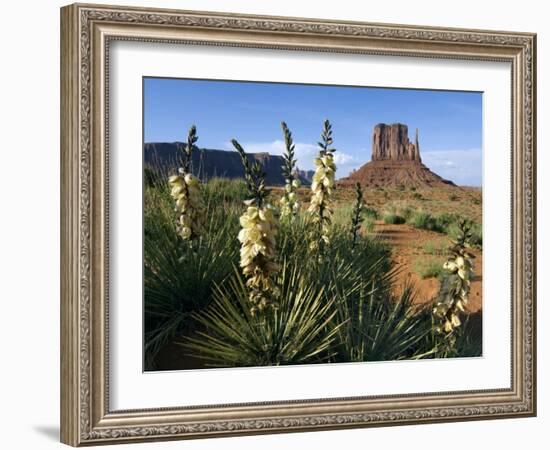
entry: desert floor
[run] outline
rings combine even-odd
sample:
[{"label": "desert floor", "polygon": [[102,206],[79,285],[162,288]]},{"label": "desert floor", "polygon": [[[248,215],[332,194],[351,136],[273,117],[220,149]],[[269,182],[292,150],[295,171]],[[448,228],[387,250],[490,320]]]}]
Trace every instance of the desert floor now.
[{"label": "desert floor", "polygon": [[[415,285],[417,293],[415,298],[417,302],[428,302],[435,297],[439,289],[439,281],[434,277],[422,278],[416,268],[427,261],[442,265],[447,257],[442,253],[434,255],[432,251],[427,251],[426,248],[444,249],[449,243],[449,237],[440,233],[415,228],[407,224],[395,225],[377,221],[375,227],[375,233],[383,240],[389,243],[392,249],[392,258],[399,273],[396,289],[401,289],[407,282],[411,282]],[[468,307],[469,312],[474,313],[482,309],[482,252],[476,249],[471,250],[475,254],[474,267],[475,276],[472,281],[470,300]]]}]

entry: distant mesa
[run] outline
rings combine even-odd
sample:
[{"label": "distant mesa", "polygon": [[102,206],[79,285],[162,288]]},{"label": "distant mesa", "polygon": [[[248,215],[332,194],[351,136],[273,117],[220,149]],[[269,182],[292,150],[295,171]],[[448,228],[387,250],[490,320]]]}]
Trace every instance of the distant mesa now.
[{"label": "distant mesa", "polygon": [[421,161],[418,130],[416,130],[414,144],[409,139],[407,125],[398,123],[389,125],[381,123],[375,126],[373,132],[371,161],[362,166],[347,177],[339,180],[339,184],[345,186],[359,182],[365,187],[413,187],[417,188],[451,186],[456,186],[452,181],[446,180],[429,170]]},{"label": "distant mesa", "polygon": [[[213,149],[200,149],[192,154],[191,168],[194,174],[203,180],[207,180],[215,177],[230,178],[244,178],[244,171],[239,154],[235,151],[229,151]],[[171,143],[144,143],[144,160],[145,166],[164,175],[174,172],[181,164],[181,152],[186,144],[179,142]],[[249,153],[248,158],[251,163],[259,162],[266,174],[266,184],[270,186],[282,186],[286,183],[281,169],[284,163],[283,157],[278,155],[272,155],[266,152],[261,153]],[[307,171],[299,171],[299,178],[303,185],[310,184],[312,174]]]},{"label": "distant mesa", "polygon": [[301,179],[306,181],[308,183],[306,184],[311,184],[313,177],[315,173],[315,170],[297,170],[298,174],[301,178]]}]

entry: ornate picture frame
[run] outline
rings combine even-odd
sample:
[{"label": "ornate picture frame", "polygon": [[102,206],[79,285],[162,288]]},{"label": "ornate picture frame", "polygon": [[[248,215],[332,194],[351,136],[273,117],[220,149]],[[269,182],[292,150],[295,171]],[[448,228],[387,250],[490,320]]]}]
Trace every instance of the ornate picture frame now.
[{"label": "ornate picture frame", "polygon": [[[61,8],[61,441],[72,446],[269,433],[534,416],[536,412],[536,209],[536,35],[529,33],[441,28],[203,12],[75,4]],[[511,99],[512,211],[511,236],[511,384],[509,388],[361,397],[301,400],[133,410],[113,410],[110,406],[109,373],[109,266],[109,149],[108,70],[111,44],[116,41],[130,41],[251,48],[414,57],[472,61],[503,61],[511,64]]]}]

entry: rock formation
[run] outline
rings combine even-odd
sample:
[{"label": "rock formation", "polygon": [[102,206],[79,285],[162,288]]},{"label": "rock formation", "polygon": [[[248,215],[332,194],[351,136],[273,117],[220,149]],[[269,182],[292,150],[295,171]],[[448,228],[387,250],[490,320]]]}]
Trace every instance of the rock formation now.
[{"label": "rock formation", "polygon": [[307,184],[311,184],[313,177],[315,173],[315,170],[298,170],[297,172],[299,176],[302,179],[307,180]]},{"label": "rock formation", "polygon": [[[215,177],[232,178],[244,178],[244,171],[239,154],[235,151],[230,151],[211,149],[201,149],[193,153],[191,167],[194,174],[204,180]],[[162,176],[166,176],[172,171],[176,170],[180,163],[182,143],[176,142],[172,143],[145,143],[143,148],[144,154],[144,163],[146,168],[155,172],[159,172]],[[266,183],[270,186],[283,186],[285,181],[281,168],[284,163],[283,157],[278,155],[272,155],[268,153],[251,153],[247,155],[251,163],[259,162],[266,174]],[[301,184],[308,185],[312,182],[307,178],[307,172],[298,171]]]},{"label": "rock formation", "polygon": [[415,145],[409,141],[408,134],[408,126],[398,123],[393,125],[380,124],[376,125],[373,132],[372,149],[372,161],[389,160],[397,161],[408,160],[421,162],[418,146],[418,131],[417,129],[416,141]]},{"label": "rock formation", "polygon": [[421,162],[420,149],[417,129],[415,135],[415,143],[409,141],[407,125],[398,123],[389,125],[380,123],[375,126],[373,132],[371,161],[352,173],[347,177],[338,182],[342,185],[352,185],[358,181],[365,187],[414,187],[418,188],[444,186],[455,186],[452,182],[444,179],[432,172]]}]

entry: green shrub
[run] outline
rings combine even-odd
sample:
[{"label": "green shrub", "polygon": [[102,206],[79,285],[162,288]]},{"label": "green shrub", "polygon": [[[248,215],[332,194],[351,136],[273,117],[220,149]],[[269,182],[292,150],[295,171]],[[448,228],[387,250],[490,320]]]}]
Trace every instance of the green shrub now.
[{"label": "green shrub", "polygon": [[[482,248],[482,228],[481,224],[476,223],[472,221],[468,220],[466,222],[470,230],[471,236],[469,242],[471,246],[478,248]],[[455,238],[459,234],[458,219],[457,221],[451,222],[445,229],[445,233],[449,235],[451,238]]]},{"label": "green shrub", "polygon": [[[406,222],[415,211],[409,206],[408,202],[399,200],[395,201],[389,203],[385,205],[384,210],[384,216],[401,216]],[[405,223],[403,222],[397,222],[400,223]]]},{"label": "green shrub", "polygon": [[448,198],[449,198],[450,201],[455,201],[459,199],[459,197],[455,194],[450,194]]},{"label": "green shrub", "polygon": [[408,221],[410,224],[416,228],[439,232],[443,232],[443,227],[439,221],[434,217],[428,213],[423,211],[417,211],[411,215]]},{"label": "green shrub", "polygon": [[375,229],[375,223],[372,219],[368,218],[363,222],[363,229],[368,233],[373,233]]},{"label": "green shrub", "polygon": [[346,226],[349,222],[353,209],[352,203],[347,203],[343,204],[339,204],[337,208],[335,208],[332,214],[331,221],[332,225],[339,226]]},{"label": "green shrub", "polygon": [[404,217],[394,214],[385,214],[383,217],[383,221],[387,224],[403,224],[407,221]]},{"label": "green shrub", "polygon": [[[435,216],[423,211],[417,211],[410,216],[407,222],[416,228],[448,234],[451,237],[455,237],[459,231],[458,227],[458,223],[461,219],[461,215],[445,213]],[[470,240],[470,245],[480,248],[482,247],[482,226],[470,220],[466,221],[471,230],[472,236]]]},{"label": "green shrub", "polygon": [[216,208],[226,203],[233,203],[237,204],[247,199],[247,186],[244,179],[234,179],[220,178],[216,177],[211,179],[207,182],[202,184],[203,194],[206,204]]},{"label": "green shrub", "polygon": [[461,216],[457,214],[445,213],[443,213],[435,217],[435,219],[438,225],[442,230],[441,232],[445,232],[446,234],[446,229],[451,225],[459,222],[461,218]]},{"label": "green shrub", "polygon": [[470,239],[470,243],[474,246],[480,248],[482,247],[482,240],[483,242],[482,233],[483,235],[481,223],[480,224],[472,222],[470,224],[470,230],[472,234],[472,236]]},{"label": "green shrub", "polygon": [[414,198],[412,199],[418,200],[422,200],[423,198],[421,194],[417,192],[414,192],[412,196]]},{"label": "green shrub", "polygon": [[420,259],[415,262],[415,270],[421,278],[425,279],[428,278],[440,278],[443,274],[443,262],[438,260],[430,259]]},{"label": "green shrub", "polygon": [[373,220],[377,220],[379,216],[378,213],[378,211],[374,208],[367,206],[366,205],[363,209],[363,213],[365,217]]},{"label": "green shrub", "polygon": [[[331,221],[333,226],[341,227],[349,227],[350,217],[354,206],[350,203],[346,204],[341,204],[337,206],[334,210]],[[378,213],[375,209],[368,207],[363,207],[362,212],[362,217],[364,217],[364,220],[362,228],[369,232],[371,231],[374,226],[374,222],[378,217]]]},{"label": "green shrub", "polygon": [[434,241],[429,241],[424,244],[424,245],[423,249],[425,253],[432,255],[442,256],[442,255],[446,254],[447,246],[442,242],[438,243]]},{"label": "green shrub", "polygon": [[[143,177],[143,181],[145,186],[150,187],[159,186],[161,183],[161,178],[156,170],[149,166],[145,166],[144,168]],[[162,182],[166,183],[166,180],[162,180]]]}]

